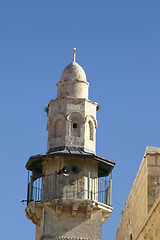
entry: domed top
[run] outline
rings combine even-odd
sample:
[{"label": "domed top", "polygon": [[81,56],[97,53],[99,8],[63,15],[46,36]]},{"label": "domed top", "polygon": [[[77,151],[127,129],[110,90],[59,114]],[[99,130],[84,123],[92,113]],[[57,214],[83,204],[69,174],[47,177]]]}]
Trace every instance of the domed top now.
[{"label": "domed top", "polygon": [[73,80],[86,81],[86,75],[83,69],[79,64],[75,62],[76,52],[76,48],[73,48],[73,62],[68,65],[63,71],[61,76],[60,81],[67,80]]},{"label": "domed top", "polygon": [[81,66],[77,63],[74,61],[68,65],[63,71],[61,76],[60,81],[67,80],[75,80],[86,81],[86,76],[85,72]]}]

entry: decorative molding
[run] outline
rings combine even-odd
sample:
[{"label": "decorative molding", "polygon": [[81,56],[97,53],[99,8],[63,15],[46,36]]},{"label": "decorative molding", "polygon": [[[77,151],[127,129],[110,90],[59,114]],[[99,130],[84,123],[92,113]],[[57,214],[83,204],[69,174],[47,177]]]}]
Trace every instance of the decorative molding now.
[{"label": "decorative molding", "polygon": [[94,124],[95,128],[97,128],[97,120],[91,115],[87,115],[85,118],[85,124],[87,121],[91,121],[95,123]]},{"label": "decorative molding", "polygon": [[78,204],[73,204],[72,209],[72,217],[75,217],[77,213],[78,209]]},{"label": "decorative molding", "polygon": [[66,119],[69,121],[73,121],[71,120],[75,117],[79,119],[81,123],[85,123],[85,120],[82,114],[78,112],[71,112],[73,113],[69,113],[66,117]]},{"label": "decorative molding", "polygon": [[27,218],[33,222],[34,224],[38,224],[38,223],[40,220],[42,216],[42,208],[31,207],[27,206],[25,210]]},{"label": "decorative molding", "polygon": [[56,206],[56,215],[59,216],[63,213],[62,212],[63,204],[61,204],[57,203]]},{"label": "decorative molding", "polygon": [[65,120],[65,116],[61,113],[57,113],[57,114],[53,116],[50,120],[52,123],[53,125],[57,119],[61,119],[62,121]]},{"label": "decorative molding", "polygon": [[[73,82],[71,83],[80,82],[88,85],[88,88],[90,86],[89,82],[85,81],[87,80],[72,79],[67,79],[69,80],[65,79],[67,80],[60,80],[59,83],[58,81],[56,85],[58,88],[59,85],[63,85],[62,86],[66,83],[68,83]],[[68,98],[72,98],[74,97],[70,97]]]},{"label": "decorative molding", "polygon": [[86,212],[86,217],[89,218],[91,217],[93,208],[93,204],[88,204]]},{"label": "decorative molding", "polygon": [[49,149],[47,153],[54,153],[58,152],[60,153],[62,151],[68,151],[68,152],[65,153],[69,153],[69,151],[75,151],[76,151],[76,155],[78,150],[79,151],[84,153],[84,155],[87,154],[95,154],[95,151],[92,151],[88,149],[81,147],[73,147],[63,146],[59,146],[61,147],[49,148]]}]

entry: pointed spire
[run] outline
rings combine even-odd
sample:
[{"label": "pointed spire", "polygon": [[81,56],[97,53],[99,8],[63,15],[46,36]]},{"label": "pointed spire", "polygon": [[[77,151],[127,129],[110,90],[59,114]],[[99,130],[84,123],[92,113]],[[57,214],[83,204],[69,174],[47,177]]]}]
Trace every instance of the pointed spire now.
[{"label": "pointed spire", "polygon": [[73,62],[75,62],[76,56],[76,48],[73,48]]}]

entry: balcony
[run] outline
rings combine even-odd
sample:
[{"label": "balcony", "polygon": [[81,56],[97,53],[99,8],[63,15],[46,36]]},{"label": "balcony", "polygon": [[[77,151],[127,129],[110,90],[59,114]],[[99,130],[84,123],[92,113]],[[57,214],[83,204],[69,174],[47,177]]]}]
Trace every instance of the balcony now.
[{"label": "balcony", "polygon": [[80,175],[70,176],[58,175],[56,172],[53,174],[43,176],[33,181],[33,179],[30,171],[28,171],[28,183],[27,204],[32,201],[37,202],[57,199],[80,200],[93,200],[111,206],[112,179],[107,177],[95,178],[88,173],[88,176],[84,176]]}]

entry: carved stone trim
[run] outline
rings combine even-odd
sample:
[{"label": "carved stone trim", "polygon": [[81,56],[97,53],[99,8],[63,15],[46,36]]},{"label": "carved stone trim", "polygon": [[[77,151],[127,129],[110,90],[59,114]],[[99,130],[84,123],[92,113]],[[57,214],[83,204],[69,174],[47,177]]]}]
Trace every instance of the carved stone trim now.
[{"label": "carved stone trim", "polygon": [[97,127],[97,120],[91,115],[87,115],[85,118],[85,122],[88,122],[89,120],[93,122],[96,129]]},{"label": "carved stone trim", "polygon": [[79,119],[82,124],[85,122],[84,118],[82,114],[78,112],[71,112],[73,113],[69,113],[66,117],[66,119],[69,121],[73,121],[71,120],[75,117]]},{"label": "carved stone trim", "polygon": [[86,212],[86,217],[89,218],[90,218],[92,213],[93,207],[93,205],[92,204],[88,204]]},{"label": "carved stone trim", "polygon": [[59,216],[63,213],[62,212],[63,205],[58,203],[56,206],[56,215]]},{"label": "carved stone trim", "polygon": [[72,217],[75,217],[77,213],[78,208],[78,204],[74,204],[72,207]]},{"label": "carved stone trim", "polygon": [[60,113],[58,113],[55,115],[51,118],[50,117],[50,121],[54,124],[57,119],[61,119],[63,121],[64,120],[65,122],[65,118],[64,114]]},{"label": "carved stone trim", "polygon": [[76,217],[76,216],[78,213],[78,209],[79,207],[83,208],[84,215],[86,218],[90,218],[92,215],[93,209],[97,210],[101,209],[102,211],[102,223],[103,225],[112,212],[113,208],[112,207],[102,203],[96,201],[90,200],[72,200],[64,199],[60,201],[59,199],[55,199],[55,200],[46,201],[36,202],[30,202],[28,206],[26,207],[25,212],[26,210],[26,215],[28,219],[32,220],[33,223],[37,224],[40,220],[42,216],[42,211],[45,206],[53,207],[56,215],[58,216],[62,216],[60,215],[63,214],[63,206],[68,207],[71,209],[70,213],[72,217]]},{"label": "carved stone trim", "polygon": [[27,206],[25,210],[27,218],[28,218],[30,221],[31,219],[34,224],[38,224],[38,223],[40,220],[42,216],[42,208],[29,207]]}]

